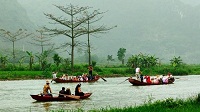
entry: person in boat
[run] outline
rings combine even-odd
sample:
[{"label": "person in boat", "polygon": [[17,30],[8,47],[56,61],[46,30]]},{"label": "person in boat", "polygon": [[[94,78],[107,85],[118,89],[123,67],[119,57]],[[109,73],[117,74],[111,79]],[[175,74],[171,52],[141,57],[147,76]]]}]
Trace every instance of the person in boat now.
[{"label": "person in boat", "polygon": [[64,73],[61,78],[61,79],[66,80],[66,75]]},{"label": "person in boat", "polygon": [[93,74],[92,76],[93,68],[91,64],[88,68],[89,74],[89,78],[87,79],[92,80],[93,78]]},{"label": "person in boat", "polygon": [[141,82],[143,82],[143,78],[144,80],[142,72],[140,70],[140,76]]},{"label": "person in boat", "polygon": [[84,96],[84,94],[81,90],[81,84],[80,83],[78,84],[77,85],[75,89],[75,95],[78,96]]},{"label": "person in boat", "polygon": [[59,97],[64,97],[65,91],[65,87],[61,87],[63,88],[59,91]]},{"label": "person in boat", "polygon": [[173,76],[169,71],[167,77],[168,75],[168,83],[171,83],[175,81],[173,80],[175,80]]},{"label": "person in boat", "polygon": [[63,93],[66,95],[71,95],[71,91],[70,88],[67,88],[65,92]]},{"label": "person in boat", "polygon": [[43,88],[43,95],[52,96],[52,91],[51,90],[49,81],[47,79],[46,83]]},{"label": "person in boat", "polygon": [[57,78],[56,74],[57,76],[57,72],[52,72],[53,79],[56,79]]},{"label": "person in boat", "polygon": [[135,70],[135,73],[136,79],[141,81],[140,76],[140,68],[138,66]]},{"label": "person in boat", "polygon": [[168,71],[168,75],[167,75],[169,79],[172,78],[174,78],[172,74],[169,72]]},{"label": "person in boat", "polygon": [[151,77],[146,75],[145,77],[146,81],[146,83],[152,84],[150,83],[152,83],[150,78]]}]

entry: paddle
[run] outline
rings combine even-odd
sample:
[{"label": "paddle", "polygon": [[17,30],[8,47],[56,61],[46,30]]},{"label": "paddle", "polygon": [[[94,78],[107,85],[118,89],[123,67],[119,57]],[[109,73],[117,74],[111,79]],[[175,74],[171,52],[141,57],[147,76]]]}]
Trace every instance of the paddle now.
[{"label": "paddle", "polygon": [[128,80],[130,78],[126,79],[122,82],[118,83],[119,84],[120,84]]},{"label": "paddle", "polygon": [[70,95],[62,94],[58,93],[60,94],[56,93],[51,93],[51,94],[64,95],[66,97],[72,98],[78,100],[80,99],[80,96]]},{"label": "paddle", "polygon": [[70,95],[64,95],[64,96],[78,100],[80,99],[80,96]]},{"label": "paddle", "polygon": [[105,81],[108,81],[102,77],[99,77]]}]

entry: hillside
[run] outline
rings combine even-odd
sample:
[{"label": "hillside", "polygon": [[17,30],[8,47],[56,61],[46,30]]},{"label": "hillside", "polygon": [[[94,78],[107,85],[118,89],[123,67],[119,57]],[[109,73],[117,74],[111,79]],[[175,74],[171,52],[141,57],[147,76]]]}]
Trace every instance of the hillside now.
[{"label": "hillside", "polygon": [[[14,33],[15,32],[19,29],[26,29],[31,32],[36,28],[35,24],[31,21],[27,14],[26,10],[16,1],[18,0],[0,0],[0,12],[1,16],[0,17],[0,29],[5,29],[3,30],[9,31]],[[0,43],[1,51],[4,51],[1,49],[11,49],[12,44],[8,42],[2,37],[0,39]],[[22,43],[23,45],[27,45],[27,44],[25,40],[23,40],[16,44],[18,49],[22,49]]]},{"label": "hillside", "polygon": [[[88,6],[93,7],[94,10],[99,9],[102,11],[107,11],[104,16],[100,24],[103,24],[107,26],[112,26],[117,25],[118,27],[110,31],[106,34],[98,35],[99,38],[93,37],[91,39],[92,45],[94,48],[92,52],[100,57],[107,57],[107,55],[113,55],[115,59],[119,48],[123,47],[127,49],[126,55],[129,56],[133,54],[144,53],[155,55],[167,63],[174,56],[181,56],[184,62],[191,63],[199,63],[200,59],[198,50],[200,49],[199,42],[199,37],[200,6],[198,5],[200,2],[193,0],[151,0],[125,0],[127,1],[120,0],[116,1],[112,0],[90,1],[73,0],[69,0],[65,2],[60,0],[31,0],[27,1],[21,0],[17,0],[18,3],[14,0],[14,3],[18,4],[15,11],[23,12],[24,16],[14,16],[12,11],[8,11],[9,15],[13,15],[12,17],[20,19],[22,17],[28,17],[36,25],[40,26],[45,25],[49,25],[48,22],[49,20],[45,17],[43,13],[60,14],[60,10],[56,9],[53,4],[64,6],[71,3],[72,4],[80,6]],[[69,39],[65,37],[60,38],[56,38],[54,41],[58,44],[62,43],[64,39]],[[84,36],[79,40],[86,41],[86,36]],[[13,7],[10,8],[6,7],[11,10]],[[13,23],[11,20],[9,23]],[[29,26],[27,23],[25,26]]]}]

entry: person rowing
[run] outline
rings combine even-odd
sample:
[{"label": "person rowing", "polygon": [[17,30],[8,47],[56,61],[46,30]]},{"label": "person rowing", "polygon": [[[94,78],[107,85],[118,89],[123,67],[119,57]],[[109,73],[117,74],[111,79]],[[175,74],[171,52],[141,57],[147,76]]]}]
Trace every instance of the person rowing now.
[{"label": "person rowing", "polygon": [[52,91],[51,90],[49,81],[47,79],[46,83],[43,88],[43,95],[48,96],[52,96]]},{"label": "person rowing", "polygon": [[84,96],[84,94],[81,90],[81,84],[80,83],[78,84],[77,85],[75,89],[75,95],[78,96]]}]

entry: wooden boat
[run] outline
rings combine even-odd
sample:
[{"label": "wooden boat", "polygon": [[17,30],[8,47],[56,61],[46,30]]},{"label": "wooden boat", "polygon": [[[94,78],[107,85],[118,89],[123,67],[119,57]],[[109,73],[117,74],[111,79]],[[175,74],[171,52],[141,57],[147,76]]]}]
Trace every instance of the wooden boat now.
[{"label": "wooden boat", "polygon": [[129,82],[135,86],[140,86],[153,85],[159,85],[170,84],[174,84],[172,83],[176,80],[174,78],[170,78],[168,79],[168,83],[158,82],[160,83],[150,83],[142,82],[138,80],[130,78],[129,79],[128,78]]},{"label": "wooden boat", "polygon": [[30,95],[34,100],[41,101],[66,101],[73,100],[86,99],[90,97],[92,93],[85,93],[84,96],[80,96],[70,95],[65,95],[65,97],[61,97],[55,96],[51,97],[53,96],[45,96],[38,94],[40,95]]},{"label": "wooden boat", "polygon": [[[95,78],[91,80],[86,80],[88,81],[84,80],[80,81],[82,80],[75,80],[71,79],[67,80],[60,78],[52,79],[52,81],[50,82],[55,81],[57,83],[71,83],[75,82],[73,83],[80,82],[93,82],[97,81],[101,78],[103,77],[101,77],[97,75],[93,77]],[[104,79],[103,79],[104,81],[106,80]]]}]

